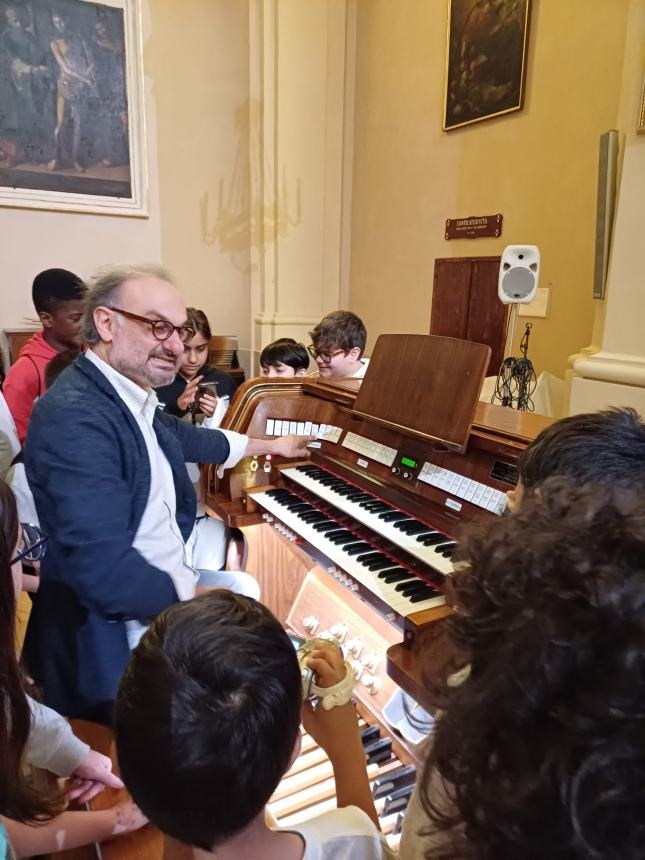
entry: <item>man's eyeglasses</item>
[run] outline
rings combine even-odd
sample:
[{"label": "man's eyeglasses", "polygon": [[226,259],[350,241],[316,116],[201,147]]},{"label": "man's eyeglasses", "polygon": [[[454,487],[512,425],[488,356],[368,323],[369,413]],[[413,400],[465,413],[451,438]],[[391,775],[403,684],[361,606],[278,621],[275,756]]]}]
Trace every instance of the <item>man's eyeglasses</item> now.
[{"label": "man's eyeglasses", "polygon": [[347,352],[341,349],[330,352],[328,351],[323,351],[316,349],[311,343],[307,348],[308,352],[315,361],[318,357],[322,362],[324,364],[330,364],[333,358],[340,354],[344,354]]},{"label": "man's eyeglasses", "polygon": [[11,560],[10,566],[20,561],[33,562],[39,561],[44,557],[46,549],[46,543],[49,537],[40,528],[32,524],[21,524],[22,535],[18,550],[18,554]]},{"label": "man's eyeglasses", "polygon": [[116,307],[108,308],[128,318],[150,325],[155,339],[161,342],[168,340],[176,330],[183,344],[187,344],[196,334],[195,330],[189,325],[179,326],[175,326],[167,320],[153,320]]}]

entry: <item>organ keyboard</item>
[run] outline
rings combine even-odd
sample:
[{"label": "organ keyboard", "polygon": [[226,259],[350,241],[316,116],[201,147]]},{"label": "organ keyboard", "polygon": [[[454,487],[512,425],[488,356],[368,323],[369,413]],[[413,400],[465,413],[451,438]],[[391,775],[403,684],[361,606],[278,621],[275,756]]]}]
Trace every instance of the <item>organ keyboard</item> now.
[{"label": "organ keyboard", "polygon": [[[356,380],[252,380],[239,390],[223,425],[250,435],[269,437],[293,432],[316,436],[309,463],[280,463],[268,458],[247,459],[219,480],[212,469],[207,475],[206,506],[233,525],[269,524],[410,637],[428,621],[441,616],[445,577],[450,575],[462,525],[502,514],[508,490],[515,486],[517,459],[528,443],[549,423],[548,419],[476,402],[485,366],[485,347],[452,339],[421,336],[385,336],[378,341],[363,386]],[[429,367],[435,368],[437,378],[428,383]]]}]

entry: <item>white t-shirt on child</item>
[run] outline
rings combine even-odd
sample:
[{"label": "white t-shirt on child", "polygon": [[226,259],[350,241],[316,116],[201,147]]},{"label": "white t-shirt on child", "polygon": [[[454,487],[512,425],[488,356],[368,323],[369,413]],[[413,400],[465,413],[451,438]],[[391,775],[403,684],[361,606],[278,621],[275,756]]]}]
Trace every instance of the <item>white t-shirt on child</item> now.
[{"label": "white t-shirt on child", "polygon": [[354,806],[350,806],[329,811],[302,823],[290,831],[300,834],[305,842],[305,850],[303,860],[395,860],[396,856],[388,846],[383,836],[377,829],[365,812]]}]

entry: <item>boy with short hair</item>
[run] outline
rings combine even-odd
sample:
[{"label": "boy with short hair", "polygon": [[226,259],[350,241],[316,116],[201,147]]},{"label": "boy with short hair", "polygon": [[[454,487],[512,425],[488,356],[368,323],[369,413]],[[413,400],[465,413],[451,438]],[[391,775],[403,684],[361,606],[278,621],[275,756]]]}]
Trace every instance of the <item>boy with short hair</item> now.
[{"label": "boy with short hair", "polygon": [[59,353],[78,347],[77,337],[80,327],[86,289],[80,277],[65,269],[48,269],[37,275],[33,282],[32,293],[33,302],[44,330],[34,334],[20,351],[20,356],[8,371],[3,387],[4,396],[15,423],[20,442],[24,444],[30,415],[36,398],[43,394],[46,388],[44,375],[47,364]]},{"label": "boy with short hair", "polygon": [[555,422],[540,433],[521,455],[518,463],[519,481],[516,489],[509,492],[509,507],[516,510],[526,493],[534,494],[547,479],[555,476],[569,478],[579,485],[586,484],[617,486],[642,492],[645,487],[645,425],[635,410],[630,408],[613,408],[596,412],[574,415]]},{"label": "boy with short hair", "polygon": [[366,345],[367,333],[362,320],[355,314],[349,311],[338,310],[326,315],[310,333],[312,341],[309,351],[317,363],[320,376],[326,378],[344,378],[351,377],[361,379],[365,376],[369,360],[362,357]]},{"label": "boy with short hair", "polygon": [[287,378],[307,375],[309,364],[309,356],[305,346],[291,338],[281,338],[264,347],[260,355],[261,376]]},{"label": "boy with short hair", "polygon": [[[301,672],[292,643],[276,618],[260,603],[230,592],[220,590],[173,606],[157,617],[131,656],[118,693],[115,714],[117,750],[123,779],[140,808],[162,832],[192,847],[194,858],[226,860],[243,857],[247,860],[374,860],[394,857],[373,823],[376,819],[354,707],[351,702],[327,709],[302,702],[303,692]],[[306,729],[328,754],[335,772],[338,808],[288,830],[270,830],[265,821],[265,806],[299,752],[301,711]],[[345,677],[346,669],[339,649],[330,643],[326,648],[314,651],[308,664],[321,687],[330,687]]]}]

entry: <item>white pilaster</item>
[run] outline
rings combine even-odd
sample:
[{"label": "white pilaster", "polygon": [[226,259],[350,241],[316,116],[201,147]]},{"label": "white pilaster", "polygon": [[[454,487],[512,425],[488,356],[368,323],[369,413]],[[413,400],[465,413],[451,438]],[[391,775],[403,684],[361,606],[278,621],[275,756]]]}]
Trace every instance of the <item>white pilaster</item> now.
[{"label": "white pilaster", "polygon": [[250,0],[250,120],[249,124],[252,347],[255,360],[262,347],[278,337],[289,336],[309,343],[309,332],[323,314],[346,303],[348,294],[351,200],[356,0]]},{"label": "white pilaster", "polygon": [[635,134],[645,61],[645,5],[639,0],[631,0],[628,24],[619,121],[619,128],[625,135],[624,152],[605,302],[598,310],[598,329],[602,331],[600,349],[571,357],[573,376],[571,380],[569,414],[615,406],[629,405],[639,410],[645,416],[645,247],[645,136]]}]

